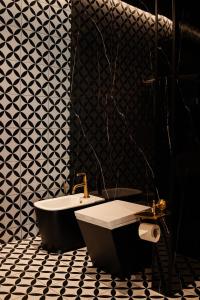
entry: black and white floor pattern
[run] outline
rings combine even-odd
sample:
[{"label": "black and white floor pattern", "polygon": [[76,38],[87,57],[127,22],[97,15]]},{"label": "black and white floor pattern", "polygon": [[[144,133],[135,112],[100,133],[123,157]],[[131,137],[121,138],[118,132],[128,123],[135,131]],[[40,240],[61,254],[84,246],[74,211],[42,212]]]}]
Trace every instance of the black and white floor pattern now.
[{"label": "black and white floor pattern", "polygon": [[[41,239],[38,237],[34,239],[15,242],[1,246],[0,251],[0,300],[8,299],[17,300],[23,300],[27,299],[34,300],[52,299],[81,300],[104,300],[108,299],[112,300],[157,299],[168,300],[172,298],[166,297],[152,290],[151,289],[151,272],[147,270],[145,274],[138,273],[123,281],[93,267],[86,248],[82,248],[75,251],[68,252],[61,254],[49,254],[41,248]],[[200,299],[200,278],[185,289],[179,294],[175,295],[173,299]],[[195,263],[193,267],[195,270]]]}]

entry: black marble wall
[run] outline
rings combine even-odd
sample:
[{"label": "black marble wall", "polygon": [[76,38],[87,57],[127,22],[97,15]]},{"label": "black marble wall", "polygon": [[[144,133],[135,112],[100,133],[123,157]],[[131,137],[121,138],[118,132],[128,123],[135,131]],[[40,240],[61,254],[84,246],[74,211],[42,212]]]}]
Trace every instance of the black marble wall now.
[{"label": "black marble wall", "polygon": [[200,60],[199,56],[200,46],[200,24],[197,3],[194,1],[177,3],[176,22],[179,29],[177,33],[177,46],[176,69],[177,76],[174,131],[175,135],[175,167],[174,190],[174,216],[178,216],[175,221],[175,225],[177,229],[177,251],[185,255],[195,258],[200,258],[200,238],[198,232],[198,228],[200,227],[199,214],[200,209],[199,194],[200,170],[200,80]]},{"label": "black marble wall", "polygon": [[[196,230],[200,227],[199,217],[200,205],[198,200],[200,176],[200,99],[199,79],[200,61],[199,55],[200,47],[200,25],[197,2],[193,0],[191,1],[171,1],[170,3],[175,8],[173,13],[175,33],[173,37],[174,49],[172,49],[172,41],[168,40],[160,44],[162,51],[158,50],[158,83],[157,103],[156,150],[156,169],[155,171],[160,194],[170,200],[170,207],[172,219],[173,246],[176,253],[180,253],[195,258],[200,258],[200,240],[199,235]],[[159,11],[166,16],[170,16],[169,10],[164,2],[158,2],[158,7]],[[143,7],[148,7],[149,1],[143,1]],[[150,8],[152,12],[156,10],[151,0],[151,4]]]},{"label": "black marble wall", "polygon": [[[97,180],[101,181],[103,187],[113,187],[117,186],[139,188],[143,190],[154,190],[154,183],[152,169],[154,169],[155,156],[155,138],[154,134],[155,124],[155,87],[147,84],[149,78],[153,78],[155,71],[154,61],[155,55],[155,17],[151,14],[120,1],[89,1],[85,0],[79,1],[73,0],[72,5],[72,67],[70,149],[70,166],[71,185],[75,180],[75,174],[80,171],[85,171],[88,175],[90,191],[97,189]],[[169,19],[159,16],[159,39],[166,40],[171,36],[171,23]]]}]

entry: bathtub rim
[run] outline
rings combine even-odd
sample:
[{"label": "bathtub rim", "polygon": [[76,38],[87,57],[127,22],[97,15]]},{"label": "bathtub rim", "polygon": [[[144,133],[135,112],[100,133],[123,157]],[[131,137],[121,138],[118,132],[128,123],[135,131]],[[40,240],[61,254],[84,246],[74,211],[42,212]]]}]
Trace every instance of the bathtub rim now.
[{"label": "bathtub rim", "polygon": [[[89,198],[83,198],[84,194],[83,193],[79,193],[79,194],[70,195],[66,195],[54,198],[47,199],[41,200],[34,202],[34,207],[37,209],[43,210],[51,212],[56,212],[65,210],[76,209],[80,207],[80,209],[84,206],[90,205],[94,205],[105,201],[105,198],[93,195],[92,196],[91,194]],[[63,201],[66,201],[66,203],[62,203],[56,207],[54,206],[51,207],[47,205],[53,202],[58,203]]]},{"label": "bathtub rim", "polygon": [[[122,198],[133,197],[138,196],[143,194],[143,191],[137,188],[125,187],[111,187],[101,190],[102,194],[101,196],[105,198],[106,200],[111,199],[116,200]],[[100,196],[98,192],[99,191],[92,191],[91,194],[95,196]]]}]

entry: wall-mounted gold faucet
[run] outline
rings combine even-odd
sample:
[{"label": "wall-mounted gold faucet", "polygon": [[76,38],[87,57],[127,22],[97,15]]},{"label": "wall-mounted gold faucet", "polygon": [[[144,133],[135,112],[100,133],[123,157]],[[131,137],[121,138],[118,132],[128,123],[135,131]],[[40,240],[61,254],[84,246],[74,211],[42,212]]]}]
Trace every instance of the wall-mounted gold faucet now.
[{"label": "wall-mounted gold faucet", "polygon": [[77,173],[77,176],[83,176],[83,182],[78,184],[74,185],[72,189],[72,194],[74,194],[77,188],[83,187],[84,189],[84,198],[89,198],[89,196],[87,184],[87,180],[86,173]]}]

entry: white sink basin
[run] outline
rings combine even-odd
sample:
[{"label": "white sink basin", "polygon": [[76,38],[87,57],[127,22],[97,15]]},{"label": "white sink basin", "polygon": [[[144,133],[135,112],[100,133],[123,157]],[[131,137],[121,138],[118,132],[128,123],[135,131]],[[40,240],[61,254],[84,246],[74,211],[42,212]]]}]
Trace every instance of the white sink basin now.
[{"label": "white sink basin", "polygon": [[90,195],[90,197],[88,198],[84,198],[84,194],[82,193],[78,193],[73,195],[68,195],[50,199],[42,200],[35,202],[34,205],[37,208],[44,210],[51,211],[55,211],[73,208],[98,203],[104,201],[105,201],[105,199],[97,196]]}]

